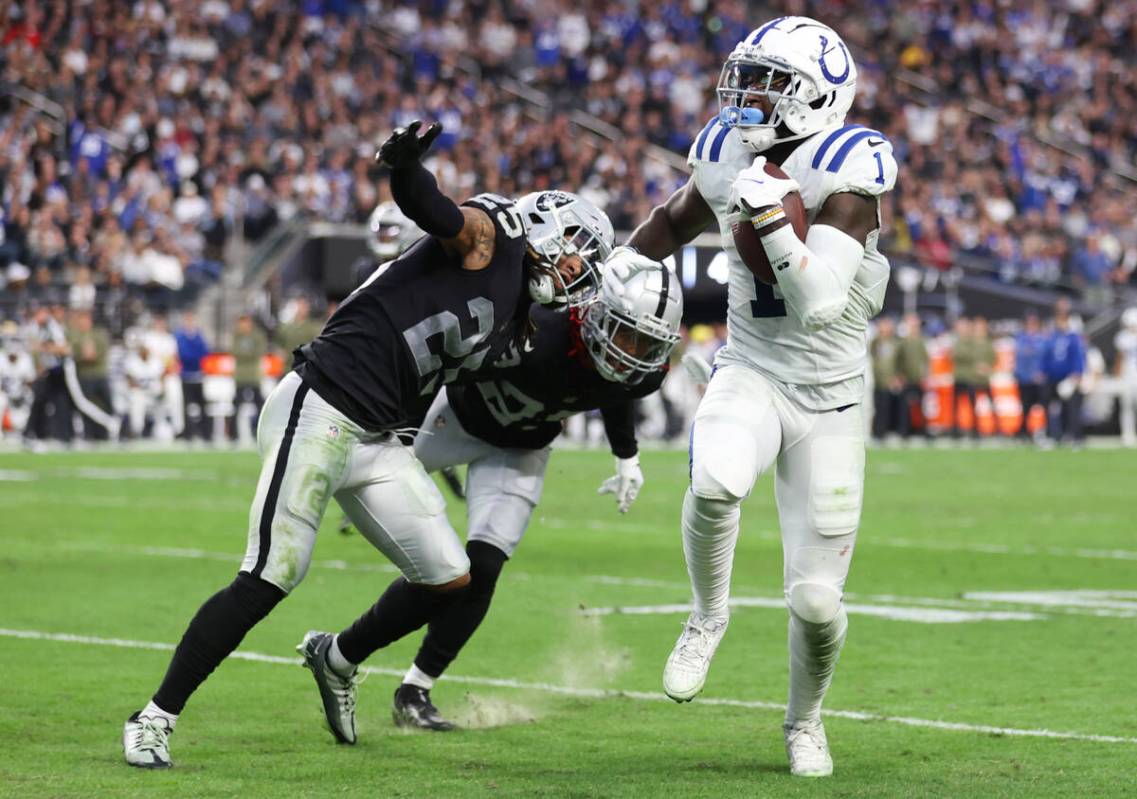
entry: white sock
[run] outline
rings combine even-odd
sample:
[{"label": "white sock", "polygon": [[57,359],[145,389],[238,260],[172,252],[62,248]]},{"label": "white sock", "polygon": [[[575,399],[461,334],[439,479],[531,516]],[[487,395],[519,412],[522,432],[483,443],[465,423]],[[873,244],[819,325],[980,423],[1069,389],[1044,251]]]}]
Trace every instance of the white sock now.
[{"label": "white sock", "polygon": [[843,606],[835,619],[825,624],[807,623],[790,613],[789,630],[790,677],[786,719],[789,724],[798,721],[815,721],[819,719],[822,701],[831,681],[842,645],[845,639],[848,625],[846,612]]},{"label": "white sock", "polygon": [[684,499],[682,515],[682,531],[685,557],[693,591],[695,611],[703,618],[725,619],[729,616],[728,603],[734,552],[739,530],[740,508],[734,503],[697,497],[688,489]]},{"label": "white sock", "polygon": [[335,672],[344,677],[351,675],[355,670],[357,666],[346,658],[341,651],[338,645],[338,634],[330,645],[327,655],[328,663]]},{"label": "white sock", "polygon": [[425,690],[432,690],[435,679],[419,669],[416,665],[412,664],[404,676],[403,683],[417,686]]},{"label": "white sock", "polygon": [[139,716],[146,716],[154,718],[164,718],[172,729],[176,723],[178,716],[177,714],[172,714],[162,709],[151,700],[147,704],[140,712]]}]

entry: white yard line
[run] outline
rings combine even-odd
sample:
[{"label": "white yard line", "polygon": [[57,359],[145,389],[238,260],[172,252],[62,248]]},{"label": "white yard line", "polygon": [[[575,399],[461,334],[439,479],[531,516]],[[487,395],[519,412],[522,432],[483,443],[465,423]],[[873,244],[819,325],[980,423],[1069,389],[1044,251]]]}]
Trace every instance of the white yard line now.
[{"label": "white yard line", "polygon": [[[1068,558],[1137,561],[1137,550],[1078,547],[1059,547],[989,543],[957,542],[922,539],[899,538],[863,532],[858,541],[858,547],[866,548],[885,547],[934,551],[969,552],[988,555],[1041,556]],[[538,518],[531,524],[551,529],[571,529],[595,532],[609,532],[614,535],[633,533],[658,533],[661,526],[622,521],[613,523],[591,520],[583,522],[560,519]],[[741,538],[756,538],[763,541],[781,543],[781,537],[777,531],[747,529],[743,526]],[[941,525],[950,527],[974,526],[974,519],[962,525],[957,521],[947,520]]]},{"label": "white yard line", "polygon": [[[1033,612],[1117,618],[1137,618],[1137,602],[1117,601],[1137,597],[1137,592],[1111,591],[1074,591],[1024,592],[973,592],[964,594],[962,599],[848,593],[846,607],[850,613],[918,623],[954,623],[980,621],[1021,621],[1046,619],[1045,615]],[[210,551],[194,548],[146,546],[113,546],[92,542],[57,542],[54,549],[119,555],[217,561],[239,566],[243,554]],[[690,592],[690,585],[684,582],[606,575],[573,575],[571,579],[603,585]],[[584,615],[650,615],[689,612],[689,603],[601,607],[585,609]],[[345,572],[396,574],[398,568],[388,562],[356,563],[336,559],[312,560],[309,568]],[[784,609],[784,600],[781,596],[758,597],[737,596],[730,601],[734,606]],[[505,573],[512,579],[523,581],[562,579],[563,575],[547,575],[511,570]],[[760,593],[759,589],[735,586],[738,592]],[[1007,610],[1006,605],[1018,605],[1019,609]]]},{"label": "white yard line", "polygon": [[[1032,612],[1012,611],[964,610],[930,607],[913,607],[865,604],[848,602],[844,605],[848,613],[873,616],[890,620],[932,624],[957,623],[987,621],[1031,621],[1044,620],[1046,616]],[[653,615],[689,613],[691,608],[690,603],[641,606],[623,606],[588,608],[581,612],[585,615],[597,616],[610,615]],[[785,611],[785,602],[782,597],[733,597],[728,601],[732,607],[765,608]]]},{"label": "white yard line", "polygon": [[[1003,727],[900,716],[891,716],[860,711],[840,710],[821,710],[826,717],[866,721],[873,721],[914,727],[1015,737],[1026,737],[1122,744],[1137,744],[1137,738],[1039,729]],[[582,698],[607,699],[630,699],[640,701],[671,701],[661,693],[573,687],[508,679],[455,675],[447,674],[443,679],[450,682],[471,685],[535,691]],[[0,636],[22,639],[142,650],[173,651],[175,644],[28,630],[0,628]],[[785,704],[774,702],[708,697],[697,699],[697,704],[785,712]],[[263,663],[296,666],[303,662],[298,658],[276,656],[253,652],[238,651],[231,654],[231,658]],[[364,673],[403,677],[403,670],[374,667],[361,667]]]}]

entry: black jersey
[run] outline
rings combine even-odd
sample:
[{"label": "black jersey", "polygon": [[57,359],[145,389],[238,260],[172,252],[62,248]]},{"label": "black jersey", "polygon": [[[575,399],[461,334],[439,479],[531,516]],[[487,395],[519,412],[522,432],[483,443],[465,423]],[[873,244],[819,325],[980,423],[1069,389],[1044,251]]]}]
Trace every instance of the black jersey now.
[{"label": "black jersey", "polygon": [[651,394],[659,388],[666,373],[662,370],[633,385],[607,381],[593,367],[579,335],[579,322],[574,315],[536,306],[530,311],[534,329],[521,344],[514,340],[500,357],[467,380],[447,388],[448,401],[466,432],[499,447],[537,449],[548,445],[562,430],[561,421],[577,412],[600,409],[613,453],[625,459],[637,453],[634,425],[634,400]]},{"label": "black jersey", "polygon": [[475,271],[462,269],[434,237],[423,237],[398,258],[376,271],[338,307],[318,337],[295,352],[297,372],[321,397],[364,428],[375,431],[390,430],[415,421],[423,404],[428,404],[438,388],[481,366],[491,352],[499,352],[515,328],[514,317],[527,312],[528,302],[523,271],[524,233],[521,219],[511,200],[485,193],[463,203],[488,212],[496,231],[494,255],[486,268]]}]

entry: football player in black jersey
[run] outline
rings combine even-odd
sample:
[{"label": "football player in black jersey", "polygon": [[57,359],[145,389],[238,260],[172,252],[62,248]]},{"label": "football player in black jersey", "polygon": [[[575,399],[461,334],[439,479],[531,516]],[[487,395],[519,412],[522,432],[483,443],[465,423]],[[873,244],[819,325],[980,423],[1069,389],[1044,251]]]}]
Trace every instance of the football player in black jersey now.
[{"label": "football player in black jersey", "polygon": [[[246,556],[235,580],[204,603],[190,623],[152,700],[123,725],[124,757],[131,766],[169,768],[168,736],[190,695],[257,624],[304,578],[319,525],[329,500],[334,496],[364,536],[398,566],[404,576],[390,586],[370,614],[341,636],[307,636],[303,645],[305,661],[313,669],[329,716],[352,720],[356,673],[351,666],[374,641],[394,640],[420,627],[455,600],[469,583],[469,558],[445,515],[442,496],[419,462],[396,434],[441,387],[476,369],[504,347],[532,302],[567,302],[566,287],[592,271],[610,250],[595,234],[585,242],[566,242],[551,263],[530,250],[522,217],[510,199],[482,194],[458,206],[443,194],[419,160],[442,129],[435,123],[420,138],[418,122],[397,131],[382,145],[378,158],[391,170],[392,195],[404,213],[427,234],[398,259],[374,274],[338,308],[318,337],[295,352],[295,365],[267,399],[257,429],[262,468],[250,517]],[[342,723],[333,726],[340,741],[354,743],[354,726]]]},{"label": "football player in black jersey", "polygon": [[[386,201],[376,206],[368,218],[366,241],[369,253],[357,259],[352,265],[353,286],[357,287],[364,283],[378,268],[400,256],[413,244],[424,235],[422,230],[404,214],[393,201]],[[449,490],[460,500],[465,500],[463,484],[455,469],[451,467],[439,471]],[[339,531],[346,534],[352,532],[351,519],[344,514],[338,526]]]},{"label": "football player in black jersey", "polygon": [[[634,426],[634,401],[660,388],[672,350],[677,340],[683,310],[680,283],[665,265],[658,265],[655,269],[637,273],[623,280],[606,273],[596,299],[566,314],[539,307],[531,309],[532,333],[519,345],[511,347],[470,382],[446,386],[436,397],[415,440],[415,453],[429,471],[456,464],[467,464],[468,543],[471,583],[462,596],[430,619],[424,642],[393,699],[396,724],[441,731],[454,728],[431,703],[429,690],[476,630],[487,613],[502,566],[518,545],[541,494],[551,443],[562,430],[562,420],[580,411],[601,410],[618,472],[601,486],[601,493],[616,493],[620,512],[626,512],[642,485]],[[390,642],[381,637],[358,649],[373,651]],[[523,213],[528,215],[534,194],[518,200]]]}]

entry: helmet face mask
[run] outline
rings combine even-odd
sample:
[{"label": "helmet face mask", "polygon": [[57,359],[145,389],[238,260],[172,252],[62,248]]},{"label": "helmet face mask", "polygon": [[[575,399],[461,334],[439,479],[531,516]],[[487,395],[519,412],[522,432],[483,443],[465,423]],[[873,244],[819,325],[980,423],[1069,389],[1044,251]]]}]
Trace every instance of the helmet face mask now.
[{"label": "helmet face mask", "polygon": [[604,273],[601,290],[585,309],[581,334],[588,352],[598,373],[609,381],[634,385],[666,366],[678,338],[682,314],[682,294],[677,280],[661,263],[658,269],[641,271],[621,280],[611,273]]},{"label": "helmet face mask", "polygon": [[517,203],[525,226],[527,241],[526,260],[529,271],[529,285],[531,297],[540,304],[572,308],[584,305],[595,293],[600,283],[600,265],[611,251],[614,243],[614,231],[606,215],[590,202],[574,194],[560,191],[544,191],[523,196]]},{"label": "helmet face mask", "polygon": [[587,340],[589,352],[598,371],[605,379],[615,382],[634,384],[641,382],[646,376],[662,368],[668,362],[671,351],[679,337],[665,329],[649,330],[639,322],[603,305],[599,300],[591,304],[586,311],[585,327],[593,329]]}]

